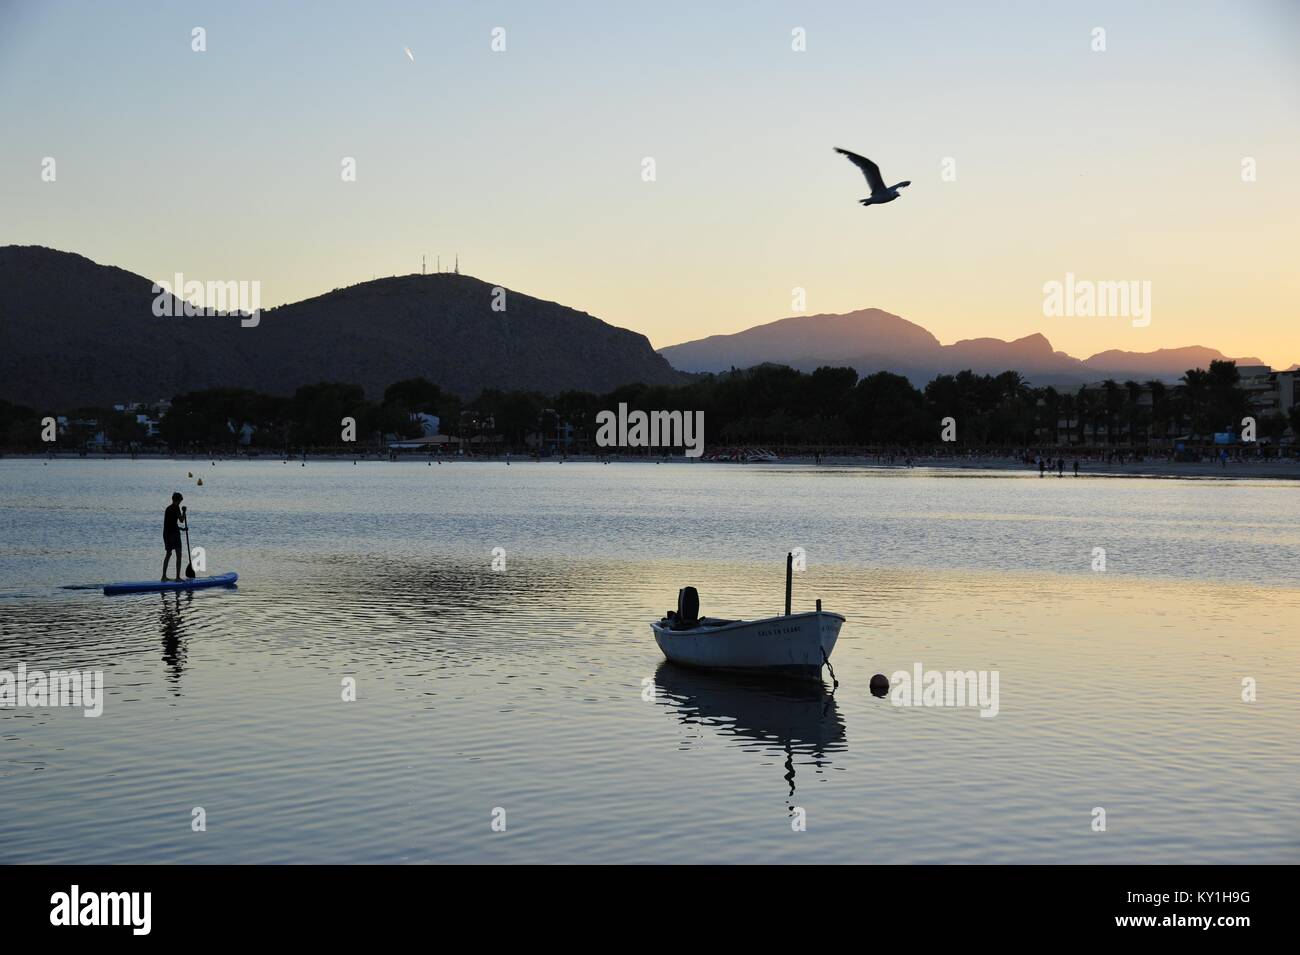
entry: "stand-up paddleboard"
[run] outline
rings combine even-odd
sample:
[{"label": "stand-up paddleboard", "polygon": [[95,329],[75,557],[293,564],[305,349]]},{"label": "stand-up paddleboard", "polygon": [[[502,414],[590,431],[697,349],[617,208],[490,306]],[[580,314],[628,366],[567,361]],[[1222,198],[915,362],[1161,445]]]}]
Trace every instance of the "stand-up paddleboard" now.
[{"label": "stand-up paddleboard", "polygon": [[159,591],[188,590],[214,587],[233,586],[239,577],[235,571],[223,574],[207,577],[177,580],[124,582],[105,584],[102,591],[106,595]]}]

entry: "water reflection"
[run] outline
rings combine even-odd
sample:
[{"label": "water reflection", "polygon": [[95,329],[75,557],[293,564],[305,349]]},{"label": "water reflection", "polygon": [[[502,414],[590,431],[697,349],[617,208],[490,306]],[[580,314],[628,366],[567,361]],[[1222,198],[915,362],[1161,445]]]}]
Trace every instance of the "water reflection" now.
[{"label": "water reflection", "polygon": [[159,593],[161,600],[161,607],[158,619],[162,637],[162,660],[167,666],[169,688],[176,697],[181,695],[180,679],[183,672],[187,655],[184,614],[190,610],[194,596],[193,592]]},{"label": "water reflection", "polygon": [[656,671],[657,703],[671,707],[681,726],[708,726],[721,735],[760,746],[784,757],[785,779],[788,786],[787,798],[793,799],[796,788],[795,755],[811,757],[802,761],[821,773],[832,764],[828,754],[848,750],[845,726],[833,695],[822,682],[786,681],[704,671],[662,662]]},{"label": "water reflection", "polygon": [[[490,555],[472,563],[442,554],[424,561],[391,561],[380,555],[329,554],[311,557],[303,563],[310,569],[303,573],[313,594],[326,596],[337,607],[341,595],[347,597],[341,610],[384,608],[397,613],[407,609],[427,613],[509,613],[519,604],[528,604],[544,598],[554,608],[571,604],[587,582],[591,569],[553,560],[537,560],[513,564],[510,573],[493,573],[490,569]],[[295,589],[301,591],[305,581],[298,580]]]}]

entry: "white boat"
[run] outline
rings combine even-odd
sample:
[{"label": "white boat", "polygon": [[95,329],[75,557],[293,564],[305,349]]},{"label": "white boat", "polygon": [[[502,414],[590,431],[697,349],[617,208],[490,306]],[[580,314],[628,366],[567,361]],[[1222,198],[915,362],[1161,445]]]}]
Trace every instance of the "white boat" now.
[{"label": "white boat", "polygon": [[827,665],[845,619],[842,615],[821,609],[819,600],[815,611],[790,613],[790,559],[787,555],[786,614],[753,620],[731,620],[698,616],[698,595],[692,586],[679,591],[678,610],[651,624],[657,644],[668,660],[678,664],[714,669],[760,672],[820,679],[822,665]]},{"label": "white boat", "polygon": [[674,627],[676,621],[665,618],[651,624],[658,645],[668,661],[691,666],[730,670],[763,671],[818,678],[822,667],[829,659],[846,618],[830,611],[811,611],[747,621],[701,618],[694,627]]}]

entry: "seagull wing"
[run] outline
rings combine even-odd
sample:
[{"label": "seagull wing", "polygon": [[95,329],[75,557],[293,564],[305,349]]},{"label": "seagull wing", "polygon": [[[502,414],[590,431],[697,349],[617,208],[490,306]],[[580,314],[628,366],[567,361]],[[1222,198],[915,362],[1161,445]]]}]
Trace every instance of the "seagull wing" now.
[{"label": "seagull wing", "polygon": [[884,192],[885,186],[879,168],[874,162],[865,157],[835,146],[835,152],[842,154],[861,170],[866,178],[873,193]]}]

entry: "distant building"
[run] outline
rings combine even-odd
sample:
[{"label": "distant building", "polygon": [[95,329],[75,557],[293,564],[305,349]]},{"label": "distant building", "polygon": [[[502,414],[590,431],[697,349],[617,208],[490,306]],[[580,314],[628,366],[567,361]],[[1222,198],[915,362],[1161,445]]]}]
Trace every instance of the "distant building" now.
[{"label": "distant building", "polygon": [[[1240,388],[1244,391],[1263,435],[1270,430],[1264,423],[1279,419],[1286,424],[1278,424],[1278,433],[1284,434],[1283,440],[1295,441],[1298,437],[1289,430],[1288,416],[1297,399],[1297,380],[1300,370],[1275,371],[1268,365],[1239,365],[1238,370]],[[1072,418],[1068,421],[1063,417],[1058,426],[1063,432],[1068,426],[1086,443],[1105,443],[1107,417],[1106,404],[1107,390],[1103,381],[1083,385],[1080,392],[1092,405],[1093,411],[1087,412],[1077,404]],[[1139,437],[1148,429],[1150,442],[1156,445],[1167,444],[1180,437],[1185,438],[1186,421],[1181,421],[1176,413],[1169,414],[1160,434],[1152,420],[1154,394],[1146,381],[1139,383],[1137,400]],[[1120,444],[1128,441],[1131,424],[1128,412],[1131,407],[1128,383],[1116,381],[1124,402],[1124,410],[1114,415],[1110,422],[1113,439]],[[1167,385],[1166,395],[1173,396],[1178,385]]]},{"label": "distant building", "polygon": [[149,438],[154,438],[158,436],[159,432],[159,424],[158,420],[151,417],[147,414],[141,413],[135,415],[136,422],[145,428],[145,435]]},{"label": "distant building", "polygon": [[1271,404],[1274,414],[1282,418],[1286,425],[1282,432],[1282,441],[1292,443],[1300,442],[1300,436],[1290,425],[1290,413],[1297,404],[1297,382],[1300,377],[1300,369],[1294,370],[1272,372],[1270,376],[1271,390]]},{"label": "distant building", "polygon": [[448,435],[435,434],[417,438],[405,439],[399,439],[394,436],[386,445],[391,449],[410,449],[437,450],[459,444],[459,439]]},{"label": "distant building", "polygon": [[[1085,444],[1105,443],[1108,435],[1108,421],[1107,401],[1109,392],[1104,381],[1083,384],[1078,394],[1080,401],[1076,404],[1074,422],[1075,434],[1079,436]],[[1151,415],[1154,408],[1154,393],[1146,382],[1138,383],[1136,407],[1148,429],[1151,425]],[[1129,441],[1130,421],[1124,410],[1115,413],[1109,420],[1110,434],[1117,443]],[[1127,382],[1115,381],[1125,411],[1131,408],[1130,389]],[[1158,445],[1174,433],[1172,422],[1166,425],[1166,435],[1152,433],[1148,435],[1148,440]],[[1086,401],[1092,402],[1091,411],[1081,403]]]},{"label": "distant building", "polygon": [[1258,417],[1270,417],[1278,414],[1276,386],[1271,367],[1264,365],[1237,366],[1241,387],[1247,394],[1253,409]]},{"label": "distant building", "polygon": [[1300,377],[1300,369],[1295,370],[1275,372],[1271,376],[1274,383],[1277,411],[1282,414],[1289,414],[1291,410],[1297,403],[1297,382]]},{"label": "distant building", "polygon": [[1272,431],[1284,442],[1294,443],[1298,437],[1290,427],[1289,414],[1296,404],[1297,378],[1300,370],[1276,371],[1265,365],[1238,366],[1242,389],[1246,391],[1253,411],[1263,433]]}]

